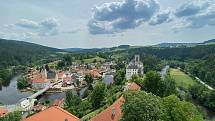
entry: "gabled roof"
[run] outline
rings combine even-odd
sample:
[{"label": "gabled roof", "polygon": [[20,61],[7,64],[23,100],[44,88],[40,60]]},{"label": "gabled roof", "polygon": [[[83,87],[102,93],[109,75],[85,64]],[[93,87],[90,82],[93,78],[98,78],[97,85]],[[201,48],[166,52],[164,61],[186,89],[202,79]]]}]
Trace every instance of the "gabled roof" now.
[{"label": "gabled roof", "polygon": [[57,106],[53,106],[40,112],[25,119],[23,120],[26,121],[66,121],[64,120],[71,121],[79,121],[80,119],[73,115],[61,108]]},{"label": "gabled roof", "polygon": [[137,84],[134,82],[130,83],[128,85],[128,90],[130,90],[137,91],[141,89],[141,87]]},{"label": "gabled roof", "polygon": [[118,100],[117,100],[110,106],[106,109],[100,113],[98,114],[89,121],[119,121],[122,116],[122,112],[121,107],[124,103],[124,99],[122,95]]}]

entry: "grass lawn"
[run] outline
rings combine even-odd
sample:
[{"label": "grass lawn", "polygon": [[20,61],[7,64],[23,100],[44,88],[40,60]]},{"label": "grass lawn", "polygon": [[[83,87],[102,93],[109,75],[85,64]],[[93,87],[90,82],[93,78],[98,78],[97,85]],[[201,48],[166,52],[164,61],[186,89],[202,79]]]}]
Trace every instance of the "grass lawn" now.
[{"label": "grass lawn", "polygon": [[187,90],[189,87],[190,86],[194,85],[196,83],[195,80],[194,80],[189,76],[183,72],[178,69],[170,69],[170,74],[172,78],[176,81],[177,86],[181,87]]},{"label": "grass lawn", "polygon": [[[99,61],[100,61],[104,62],[105,60],[105,59],[97,56],[96,57],[87,59],[84,59],[84,63],[93,63],[94,60]],[[81,61],[80,60],[76,60],[76,63],[81,63]]]}]

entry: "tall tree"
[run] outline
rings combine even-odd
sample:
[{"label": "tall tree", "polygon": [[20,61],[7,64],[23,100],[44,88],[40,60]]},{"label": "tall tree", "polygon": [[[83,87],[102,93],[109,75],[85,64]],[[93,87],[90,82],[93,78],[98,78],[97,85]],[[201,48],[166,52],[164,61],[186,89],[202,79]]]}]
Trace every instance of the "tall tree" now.
[{"label": "tall tree", "polygon": [[89,99],[92,105],[92,107],[96,108],[95,109],[101,106],[103,101],[104,101],[105,94],[105,90],[106,88],[105,84],[101,82],[97,82],[91,94],[90,95]]},{"label": "tall tree", "polygon": [[144,81],[144,89],[148,92],[150,92],[156,95],[160,95],[160,93],[161,93],[159,89],[160,89],[161,79],[161,78],[160,74],[154,71],[149,71],[148,73],[147,71]]}]

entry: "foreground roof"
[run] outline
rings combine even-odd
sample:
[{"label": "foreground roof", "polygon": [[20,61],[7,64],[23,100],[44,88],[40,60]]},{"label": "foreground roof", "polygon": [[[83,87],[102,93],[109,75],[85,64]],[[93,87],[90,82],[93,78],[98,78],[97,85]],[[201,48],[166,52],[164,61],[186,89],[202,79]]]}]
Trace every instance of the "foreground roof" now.
[{"label": "foreground roof", "polygon": [[124,101],[124,99],[122,95],[118,100],[116,100],[113,104],[103,111],[95,116],[95,117],[92,118],[91,121],[119,121],[122,116],[122,112],[121,107],[123,105]]},{"label": "foreground roof", "polygon": [[5,115],[9,112],[8,111],[6,108],[0,108],[0,117]]},{"label": "foreground roof", "polygon": [[80,119],[73,115],[61,108],[57,106],[53,106],[40,112],[25,119],[23,120],[26,121],[79,121]]}]

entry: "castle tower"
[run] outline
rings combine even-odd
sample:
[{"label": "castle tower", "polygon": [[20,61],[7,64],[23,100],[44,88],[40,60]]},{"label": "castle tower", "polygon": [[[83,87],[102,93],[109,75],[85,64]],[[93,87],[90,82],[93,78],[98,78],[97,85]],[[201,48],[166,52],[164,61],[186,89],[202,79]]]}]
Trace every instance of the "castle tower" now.
[{"label": "castle tower", "polygon": [[135,64],[138,64],[140,61],[140,56],[139,55],[135,55]]}]

